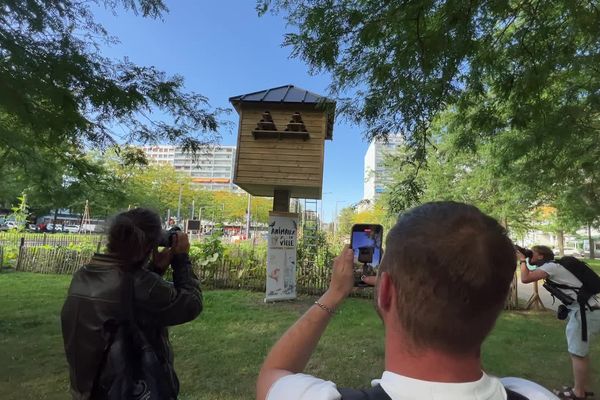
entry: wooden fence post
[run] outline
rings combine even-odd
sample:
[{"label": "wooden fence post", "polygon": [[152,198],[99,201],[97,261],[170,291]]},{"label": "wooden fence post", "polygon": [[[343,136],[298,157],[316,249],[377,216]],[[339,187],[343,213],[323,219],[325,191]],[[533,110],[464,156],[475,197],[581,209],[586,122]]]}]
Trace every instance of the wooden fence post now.
[{"label": "wooden fence post", "polygon": [[21,261],[23,254],[23,250],[25,242],[25,238],[23,236],[20,240],[20,244],[17,259],[16,270],[19,270]]}]

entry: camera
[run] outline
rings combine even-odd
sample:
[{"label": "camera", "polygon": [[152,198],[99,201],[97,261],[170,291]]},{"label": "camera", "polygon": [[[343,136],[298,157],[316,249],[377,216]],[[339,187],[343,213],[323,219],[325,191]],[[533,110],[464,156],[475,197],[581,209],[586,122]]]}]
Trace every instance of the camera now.
[{"label": "camera", "polygon": [[515,249],[525,256],[526,258],[530,258],[530,260],[533,256],[533,254],[532,250],[515,245]]},{"label": "camera", "polygon": [[564,320],[568,317],[569,311],[569,309],[564,305],[562,304],[558,306],[557,313],[557,318],[560,320]]},{"label": "camera", "polygon": [[163,230],[161,237],[159,241],[158,246],[163,247],[172,247],[173,245],[173,239],[178,234],[176,233],[181,231],[180,227],[175,226],[167,230]]}]

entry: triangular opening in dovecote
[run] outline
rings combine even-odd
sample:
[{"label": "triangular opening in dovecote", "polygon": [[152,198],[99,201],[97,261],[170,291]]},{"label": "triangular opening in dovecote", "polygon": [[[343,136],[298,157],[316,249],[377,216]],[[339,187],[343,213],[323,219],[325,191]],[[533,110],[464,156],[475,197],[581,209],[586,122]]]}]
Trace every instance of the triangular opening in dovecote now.
[{"label": "triangular opening in dovecote", "polygon": [[270,112],[268,111],[264,111],[266,112],[263,112],[261,120],[257,123],[257,127],[256,129],[260,131],[277,131],[277,129],[273,120]]},{"label": "triangular opening in dovecote", "polygon": [[292,116],[292,118],[288,124],[286,129],[285,130],[285,131],[292,132],[307,132],[306,126],[305,125],[299,112],[295,112]]}]

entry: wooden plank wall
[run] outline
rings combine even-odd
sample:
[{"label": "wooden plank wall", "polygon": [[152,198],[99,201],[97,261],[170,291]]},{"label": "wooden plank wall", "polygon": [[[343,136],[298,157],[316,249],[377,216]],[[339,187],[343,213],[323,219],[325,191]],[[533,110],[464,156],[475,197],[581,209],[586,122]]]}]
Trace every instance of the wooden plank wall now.
[{"label": "wooden plank wall", "polygon": [[[275,106],[271,107],[264,105],[259,108],[246,106],[243,110],[240,125],[240,135],[238,145],[238,162],[236,172],[236,180],[240,182],[261,184],[288,185],[316,187],[320,187],[322,181],[323,161],[325,114],[319,111],[290,108],[284,109]],[[294,112],[300,112],[304,123],[311,136],[310,140],[304,141],[297,139],[253,139],[252,132],[262,117],[262,112],[269,110],[278,130],[284,131]]]}]

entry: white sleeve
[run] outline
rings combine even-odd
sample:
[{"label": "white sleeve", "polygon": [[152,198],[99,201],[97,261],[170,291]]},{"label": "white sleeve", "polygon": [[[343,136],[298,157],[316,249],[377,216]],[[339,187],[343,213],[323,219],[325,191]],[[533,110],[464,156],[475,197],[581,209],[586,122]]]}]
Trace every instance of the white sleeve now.
[{"label": "white sleeve", "polygon": [[559,400],[559,398],[551,392],[537,383],[520,378],[510,377],[500,379],[504,387],[520,394],[530,400]]},{"label": "white sleeve", "polygon": [[551,279],[553,275],[555,275],[559,266],[557,263],[551,262],[549,262],[544,264],[538,268],[542,270],[548,274]]},{"label": "white sleeve", "polygon": [[341,400],[341,395],[333,382],[324,380],[305,374],[288,375],[277,380],[271,387],[267,395],[267,400]]}]

